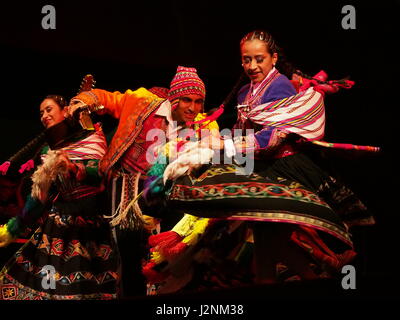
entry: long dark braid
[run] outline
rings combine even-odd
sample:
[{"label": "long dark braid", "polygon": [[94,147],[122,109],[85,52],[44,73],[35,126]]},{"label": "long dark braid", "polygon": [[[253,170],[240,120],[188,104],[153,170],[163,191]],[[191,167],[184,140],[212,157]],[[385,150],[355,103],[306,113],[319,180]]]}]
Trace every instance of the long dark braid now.
[{"label": "long dark braid", "polygon": [[[40,153],[42,149],[46,144],[46,134],[44,130],[13,155],[7,160],[11,163],[17,164],[19,165],[27,160],[36,158]],[[62,110],[67,104],[66,100],[63,96],[57,95],[47,95],[42,101],[46,99],[51,99],[55,101],[59,106]]]},{"label": "long dark braid", "polygon": [[226,105],[231,102],[231,101],[236,94],[243,82],[246,76],[245,72],[243,70],[240,75],[232,89],[226,97],[223,102],[223,105]]}]

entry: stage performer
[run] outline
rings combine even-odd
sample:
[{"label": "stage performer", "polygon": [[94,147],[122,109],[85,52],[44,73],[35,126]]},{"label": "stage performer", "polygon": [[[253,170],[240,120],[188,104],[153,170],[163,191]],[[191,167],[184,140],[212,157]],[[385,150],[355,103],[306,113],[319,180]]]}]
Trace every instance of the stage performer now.
[{"label": "stage performer", "polygon": [[[204,118],[204,103],[206,95],[206,89],[195,68],[178,66],[176,73],[172,80],[166,97],[166,89],[155,87],[149,90],[141,88],[134,91],[128,90],[124,93],[95,89],[83,92],[72,99],[69,108],[70,113],[84,105],[103,107],[98,113],[102,114],[107,113],[119,120],[117,131],[114,135],[105,156],[101,159],[99,166],[101,173],[105,176],[109,199],[108,203],[111,220],[122,261],[122,297],[146,294],[146,284],[140,271],[142,260],[146,253],[145,245],[149,233],[159,233],[159,215],[157,207],[143,207],[144,203],[140,194],[142,190],[146,171],[150,168],[156,146],[164,144],[172,137],[176,137],[181,129],[187,128],[187,123]],[[215,123],[209,122],[208,127],[215,127]]]},{"label": "stage performer", "polygon": [[[189,214],[170,232],[149,238],[153,254],[144,271],[149,280],[159,284],[159,293],[174,292],[179,290],[204,286],[232,285],[235,281],[251,283],[246,271],[227,273],[245,252],[255,253],[255,283],[274,283],[285,280],[307,280],[333,276],[356,255],[347,229],[353,225],[371,225],[375,221],[354,193],[311,161],[302,150],[300,146],[312,143],[327,144],[323,142],[325,119],[324,94],[336,92],[340,87],[351,87],[353,83],[349,81],[326,81],[327,76],[323,71],[311,80],[302,74],[293,83],[278,71],[279,49],[270,35],[264,31],[255,31],[246,35],[241,42],[242,66],[252,82],[240,90],[238,96],[238,121],[234,128],[239,130],[233,140],[229,139],[211,144],[229,150],[229,154],[253,153],[255,159],[254,172],[245,178],[233,174],[238,169],[231,166],[213,166],[198,176],[188,175],[175,179],[173,186],[167,195],[169,205]],[[240,221],[251,221],[251,229],[234,223],[223,226],[213,218]],[[234,246],[236,239],[229,244],[229,251],[221,248],[234,238],[240,229],[246,246]],[[312,207],[310,199],[316,200],[321,206]],[[248,243],[254,243],[254,250],[245,250]],[[164,180],[168,180],[169,167],[165,171]],[[327,211],[323,214],[316,212],[323,207]],[[367,150],[376,151],[374,147],[360,147]],[[245,129],[253,129],[256,133],[247,133]],[[305,208],[306,201],[310,206]]]},{"label": "stage performer", "polygon": [[[104,156],[107,147],[104,134],[99,126],[94,130],[84,130],[70,131],[64,129],[80,126],[74,119],[66,119],[67,113],[62,102],[64,98],[52,95],[45,98],[40,105],[40,118],[47,131],[53,133],[51,143],[59,142],[58,147],[46,146],[42,152],[42,164],[38,166],[32,176],[32,188],[22,213],[0,228],[0,246],[5,246],[14,240],[28,227],[38,222],[39,227],[32,236],[9,261],[0,272],[0,298],[6,300],[66,300],[85,299],[108,300],[117,298],[118,268],[118,260],[108,221],[103,217],[105,198],[101,175],[98,170],[99,160]],[[69,132],[72,134],[57,136],[56,132]]]}]

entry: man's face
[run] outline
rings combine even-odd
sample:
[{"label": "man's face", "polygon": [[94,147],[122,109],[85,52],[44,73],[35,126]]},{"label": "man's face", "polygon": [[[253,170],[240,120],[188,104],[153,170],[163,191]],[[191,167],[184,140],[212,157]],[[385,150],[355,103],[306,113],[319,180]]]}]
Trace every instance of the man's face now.
[{"label": "man's face", "polygon": [[189,95],[185,95],[179,98],[178,106],[172,111],[172,117],[174,121],[177,121],[178,125],[182,125],[186,122],[190,121],[194,121],[194,120],[198,113],[202,112],[204,103],[204,100],[202,96],[195,94],[191,94]]}]

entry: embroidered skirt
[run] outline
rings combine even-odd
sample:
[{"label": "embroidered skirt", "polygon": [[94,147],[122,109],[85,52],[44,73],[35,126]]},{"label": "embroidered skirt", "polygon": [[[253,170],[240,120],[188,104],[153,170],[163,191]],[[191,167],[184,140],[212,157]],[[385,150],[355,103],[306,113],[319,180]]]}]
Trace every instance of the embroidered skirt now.
[{"label": "embroidered skirt", "polygon": [[[185,176],[177,179],[168,196],[169,207],[187,214],[170,233],[161,234],[150,240],[151,256],[143,269],[150,283],[155,283],[154,293],[168,293],[181,291],[228,287],[254,284],[254,256],[264,255],[266,260],[274,260],[277,276],[281,279],[300,279],[296,271],[291,269],[276,257],[272,257],[267,249],[263,255],[259,248],[278,245],[275,241],[285,241],[294,252],[304,256],[304,268],[313,268],[313,272],[319,277],[327,277],[353,258],[355,254],[347,228],[338,214],[309,187],[283,176],[254,173],[248,176],[236,174],[238,168],[233,165],[212,165],[196,175]],[[277,235],[269,238],[267,244],[258,236],[266,232]],[[258,249],[253,248],[256,244],[253,237],[253,232],[256,237]]]},{"label": "embroidered skirt", "polygon": [[316,194],[331,207],[340,218],[347,226],[360,225],[372,225],[376,223],[371,213],[367,208],[351,189],[327,170],[319,166],[307,155],[303,153],[296,153],[296,154],[278,159],[264,160],[260,160],[255,163],[256,172],[262,176],[274,179],[282,177],[300,183]]},{"label": "embroidered skirt", "polygon": [[[23,245],[5,265],[0,274],[0,298],[6,300],[62,300],[91,299],[102,300],[115,299],[117,294],[118,270],[118,257],[115,251],[109,225],[98,212],[93,213],[100,208],[97,196],[90,199],[84,199],[85,204],[79,205],[80,200],[76,200],[71,207],[67,203],[56,202],[44,219],[43,217],[39,227],[28,242]],[[80,212],[75,210],[81,208]]]},{"label": "embroidered skirt", "polygon": [[276,222],[292,223],[322,230],[351,245],[351,241],[345,226],[338,215],[331,209],[329,205],[308,188],[295,181],[280,177],[271,178],[254,173],[250,175],[237,174],[237,167],[233,165],[213,165],[197,177],[191,176],[183,176],[176,181],[168,197],[168,205],[179,211],[195,216],[228,220]]}]

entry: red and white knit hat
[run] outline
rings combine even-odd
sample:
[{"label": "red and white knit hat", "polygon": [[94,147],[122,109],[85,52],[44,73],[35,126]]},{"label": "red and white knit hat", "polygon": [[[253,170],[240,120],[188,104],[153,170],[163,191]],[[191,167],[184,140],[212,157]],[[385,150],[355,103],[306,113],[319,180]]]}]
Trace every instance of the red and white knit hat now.
[{"label": "red and white knit hat", "polygon": [[168,93],[168,100],[170,101],[173,108],[176,107],[179,98],[185,95],[195,94],[200,95],[204,100],[206,93],[205,86],[203,82],[199,77],[195,68],[190,68],[178,66],[176,74],[171,82],[170,89]]}]

